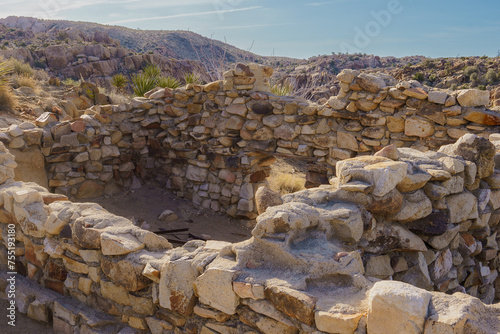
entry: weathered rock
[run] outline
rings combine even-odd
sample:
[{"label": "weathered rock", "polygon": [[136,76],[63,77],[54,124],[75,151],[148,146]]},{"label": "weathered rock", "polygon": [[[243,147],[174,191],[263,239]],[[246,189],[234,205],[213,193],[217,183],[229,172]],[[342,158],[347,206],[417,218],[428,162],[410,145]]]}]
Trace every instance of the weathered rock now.
[{"label": "weathered rock", "polygon": [[394,223],[379,222],[375,228],[369,231],[365,231],[363,235],[363,239],[369,243],[365,248],[366,252],[384,254],[393,251],[416,251],[420,252],[428,250],[424,243],[420,238],[409,231],[402,225]]},{"label": "weathered rock", "polygon": [[392,281],[382,281],[376,283],[371,290],[369,296],[369,306],[367,323],[368,333],[378,333],[382,334],[391,333],[423,333],[428,307],[432,294],[404,283]]},{"label": "weathered rock", "polygon": [[461,90],[457,96],[457,100],[460,105],[464,107],[472,107],[485,106],[489,104],[490,100],[490,91],[484,91],[477,89],[467,89],[465,90]]},{"label": "weathered rock", "polygon": [[169,210],[165,210],[158,216],[158,220],[165,221],[174,221],[178,219],[178,216],[173,211]]},{"label": "weathered rock", "polygon": [[255,198],[257,210],[259,214],[264,213],[268,207],[274,206],[281,205],[283,202],[280,195],[264,186],[259,188],[255,194]]},{"label": "weathered rock", "polygon": [[192,266],[191,261],[180,259],[175,261],[171,261],[165,264],[162,269],[159,292],[159,298],[160,306],[187,316],[191,315],[196,302],[196,298],[194,294],[193,285],[197,277],[195,270]]},{"label": "weathered rock", "polygon": [[423,118],[414,117],[410,117],[406,119],[405,126],[405,134],[408,136],[415,136],[419,137],[424,138],[428,137],[434,134],[434,128],[433,124],[429,121]]},{"label": "weathered rock", "polygon": [[271,286],[265,288],[265,296],[276,308],[285,314],[309,325],[314,324],[314,310],[317,299],[303,292],[292,289],[282,286]]},{"label": "weathered rock", "polygon": [[409,230],[419,235],[434,236],[441,235],[446,232],[448,227],[449,219],[448,215],[442,212],[434,212],[425,217],[405,224]]},{"label": "weathered rock", "polygon": [[467,134],[462,137],[454,144],[444,146],[439,149],[439,151],[448,155],[453,156],[457,155],[462,157],[466,160],[473,162],[477,167],[477,178],[482,179],[490,176],[493,174],[495,165],[493,158],[495,151],[494,145],[486,139],[477,136],[472,134]]},{"label": "weathered rock", "polygon": [[401,182],[406,177],[407,171],[407,163],[394,161],[383,157],[356,157],[358,158],[349,159],[338,162],[336,168],[337,175],[340,179],[340,184],[344,184],[352,180],[357,180],[365,182],[374,186],[372,194],[376,196],[383,196],[395,188],[397,184]]},{"label": "weathered rock", "polygon": [[362,73],[356,77],[356,83],[363,89],[368,91],[372,93],[377,93],[383,88],[386,86],[385,81],[380,77],[376,75],[372,74],[364,73]]},{"label": "weathered rock", "polygon": [[427,217],[432,211],[432,204],[425,194],[423,190],[417,190],[411,193],[405,193],[403,205],[400,211],[388,219],[401,222],[409,222],[417,220],[421,218]]},{"label": "weathered rock", "polygon": [[239,297],[234,292],[232,289],[232,281],[237,274],[235,271],[211,267],[195,280],[196,291],[201,303],[208,305],[227,314],[235,314],[240,301]]}]

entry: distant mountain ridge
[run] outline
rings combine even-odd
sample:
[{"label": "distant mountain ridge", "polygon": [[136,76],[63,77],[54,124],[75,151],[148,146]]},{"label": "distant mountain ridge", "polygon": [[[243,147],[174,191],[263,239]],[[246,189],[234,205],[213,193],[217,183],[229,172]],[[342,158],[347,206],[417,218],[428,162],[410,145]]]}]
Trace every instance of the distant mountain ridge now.
[{"label": "distant mountain ridge", "polygon": [[12,57],[29,62],[33,66],[43,68],[60,77],[72,77],[88,79],[109,85],[111,76],[117,73],[131,74],[141,70],[146,63],[158,64],[163,72],[180,79],[185,72],[197,72],[205,82],[221,79],[224,71],[238,62],[256,62],[270,66],[275,70],[271,80],[276,84],[293,86],[293,94],[317,101],[337,94],[340,88],[336,75],[343,69],[354,69],[369,72],[383,72],[401,80],[417,80],[431,87],[457,89],[476,88],[493,90],[500,85],[500,58],[476,57],[444,58],[433,59],[422,56],[384,57],[359,53],[355,54],[335,53],[315,56],[305,59],[261,56],[225,43],[188,31],[143,30],[85,22],[76,22],[64,20],[43,20],[34,18],[9,16],[0,20],[0,54],[7,58]]},{"label": "distant mountain ridge", "polygon": [[43,33],[47,34],[54,31],[69,31],[74,34],[77,30],[86,35],[99,31],[120,42],[121,46],[139,53],[152,52],[177,59],[198,60],[204,62],[214,61],[214,59],[221,60],[227,63],[233,63],[239,61],[262,61],[263,57],[217,40],[202,36],[196,33],[188,31],[139,30],[118,26],[113,26],[87,22],[79,22],[63,20],[43,20],[34,18],[9,16],[0,20],[0,24],[10,28],[31,31],[36,34]]}]

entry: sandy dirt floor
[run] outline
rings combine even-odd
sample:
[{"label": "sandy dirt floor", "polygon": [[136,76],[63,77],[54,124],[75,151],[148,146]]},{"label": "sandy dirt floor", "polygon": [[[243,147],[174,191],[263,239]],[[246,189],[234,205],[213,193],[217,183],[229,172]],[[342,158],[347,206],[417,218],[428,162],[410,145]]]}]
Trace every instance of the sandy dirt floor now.
[{"label": "sandy dirt floor", "polygon": [[[190,239],[188,232],[200,238],[233,242],[243,241],[251,237],[251,231],[254,223],[249,221],[235,219],[221,213],[215,213],[208,209],[198,208],[189,200],[177,197],[169,191],[153,185],[143,185],[141,189],[133,191],[129,191],[108,198],[102,197],[85,200],[87,202],[96,202],[110,212],[129,219],[133,221],[139,226],[152,231],[163,231],[173,229],[189,228],[189,231],[172,234],[161,234],[169,239],[178,240],[186,240]],[[158,221],[158,217],[164,210],[170,210],[177,214],[178,219],[174,221]]]}]

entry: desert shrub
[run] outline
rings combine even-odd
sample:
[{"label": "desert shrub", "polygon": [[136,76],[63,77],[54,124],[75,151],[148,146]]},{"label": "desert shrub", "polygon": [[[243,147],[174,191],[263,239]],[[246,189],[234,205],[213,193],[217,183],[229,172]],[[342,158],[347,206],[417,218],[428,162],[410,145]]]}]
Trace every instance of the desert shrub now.
[{"label": "desert shrub", "polygon": [[288,96],[292,95],[294,90],[293,86],[289,83],[284,83],[282,84],[275,84],[271,85],[270,89],[273,94],[280,96]]},{"label": "desert shrub", "polygon": [[108,92],[110,91],[105,91],[104,94],[109,97],[111,105],[112,104],[119,105],[128,103],[129,101],[130,103],[130,97],[120,92],[114,91]]},{"label": "desert shrub", "polygon": [[273,189],[278,192],[282,195],[299,191],[305,189],[305,179],[292,174],[284,173],[280,173],[276,175],[276,176],[269,180]]},{"label": "desert shrub", "polygon": [[153,64],[149,64],[143,67],[143,73],[147,76],[151,77],[158,78],[162,75],[161,70],[157,65]]},{"label": "desert shrub", "polygon": [[487,89],[485,85],[479,85],[478,89],[482,90],[486,90]]},{"label": "desert shrub", "polygon": [[475,72],[470,75],[471,88],[472,87],[474,87],[478,85],[479,79],[478,73]]},{"label": "desert shrub", "polygon": [[180,83],[174,78],[169,76],[163,77],[160,69],[157,65],[151,64],[147,64],[143,69],[142,73],[137,74],[133,74],[131,77],[132,88],[136,96],[143,96],[147,92],[152,89],[159,86],[164,88],[167,87],[172,88],[176,88],[180,86]]},{"label": "desert shrub", "polygon": [[433,83],[437,80],[437,76],[435,74],[431,74],[428,79],[431,83]]},{"label": "desert shrub", "polygon": [[61,82],[61,83],[67,86],[79,86],[81,82],[80,80],[76,80],[72,78],[68,78],[62,81]]},{"label": "desert shrub", "polygon": [[479,68],[478,70],[477,66],[471,66],[469,67],[465,67],[464,70],[464,75],[470,79],[472,80],[471,77],[474,73],[477,74],[479,73]]},{"label": "desert shrub", "polygon": [[416,81],[423,82],[425,79],[425,77],[423,73],[419,72],[418,72],[414,74],[412,78],[414,80],[418,80]]},{"label": "desert shrub", "polygon": [[34,76],[34,72],[35,72],[28,63],[25,63],[13,58],[11,58],[5,62],[12,68],[12,72],[15,74],[29,76],[31,77]]},{"label": "desert shrub", "polygon": [[144,96],[145,93],[156,87],[157,87],[158,79],[157,77],[152,77],[144,73],[138,73],[140,74],[135,74],[131,76],[132,88],[135,95],[136,96]]},{"label": "desert shrub", "polygon": [[181,86],[180,82],[175,78],[171,76],[166,76],[168,77],[162,76],[158,79],[158,86],[164,88],[170,88],[175,89]]},{"label": "desert shrub", "polygon": [[191,73],[185,73],[184,76],[184,80],[186,84],[191,84],[189,83],[196,84],[200,84],[201,82],[201,80],[200,75],[194,72],[189,72]]},{"label": "desert shrub", "polygon": [[14,109],[17,103],[17,99],[12,91],[10,86],[6,85],[2,85],[1,87],[0,85],[0,110],[2,110],[6,111]]},{"label": "desert shrub", "polygon": [[126,76],[120,73],[113,76],[111,80],[111,84],[119,90],[123,90],[127,84],[128,82],[128,80]]},{"label": "desert shrub", "polygon": [[25,75],[14,75],[12,79],[12,85],[14,88],[25,87],[29,87],[33,89],[36,89],[38,85],[36,81],[33,77]]},{"label": "desert shrub", "polygon": [[39,69],[34,71],[34,79],[38,81],[49,81],[50,77],[48,73],[46,71]]},{"label": "desert shrub", "polygon": [[493,69],[489,69],[485,75],[485,81],[489,84],[493,85],[494,84],[498,81],[498,77],[497,73]]}]

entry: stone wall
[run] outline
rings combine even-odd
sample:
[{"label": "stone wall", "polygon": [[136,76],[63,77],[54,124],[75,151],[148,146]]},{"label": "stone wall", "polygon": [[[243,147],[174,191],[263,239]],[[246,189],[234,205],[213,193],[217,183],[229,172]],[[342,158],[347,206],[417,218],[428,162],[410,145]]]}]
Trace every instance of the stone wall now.
[{"label": "stone wall", "polygon": [[38,128],[27,123],[2,130],[0,138],[9,148],[22,150],[38,145],[44,154],[51,192],[84,198],[118,192],[122,188],[136,188],[147,179],[163,185],[198,205],[235,216],[254,219],[257,215],[253,196],[260,185],[265,184],[269,169],[276,155],[305,159],[312,163],[307,182],[315,186],[325,182],[335,173],[335,166],[338,161],[360,155],[371,154],[390,144],[400,147],[412,147],[423,151],[454,142],[466,132],[485,137],[498,132],[499,114],[484,107],[489,104],[489,92],[477,90],[452,91],[432,90],[415,81],[396,83],[394,79],[382,74],[368,74],[346,69],[337,76],[341,82],[341,92],[322,106],[299,98],[276,96],[269,92],[269,79],[273,69],[257,64],[239,65],[227,72],[224,80],[203,85],[191,84],[179,89],[156,89],[147,94],[148,98],[135,98],[126,105],[104,105],[91,107],[78,119],[59,122],[56,114],[46,113],[37,120]]},{"label": "stone wall", "polygon": [[[339,162],[331,184],[280,197],[263,187],[257,192],[257,205],[261,213],[251,239],[235,244],[217,241],[192,241],[179,248],[172,248],[166,239],[139,228],[126,219],[110,214],[94,203],[74,203],[35,184],[13,181],[15,159],[0,142],[0,227],[2,231],[1,265],[9,271],[17,271],[16,304],[18,311],[38,320],[52,323],[57,333],[424,333],[497,333],[500,329],[500,305],[487,305],[500,298],[498,239],[500,215],[500,171],[494,169],[495,148],[488,140],[467,134],[455,144],[442,147],[439,152],[423,153],[414,149],[389,147],[372,156],[359,157]],[[4,271],[1,289],[10,292],[10,286]],[[14,263],[9,257],[13,252],[16,259]]]}]

